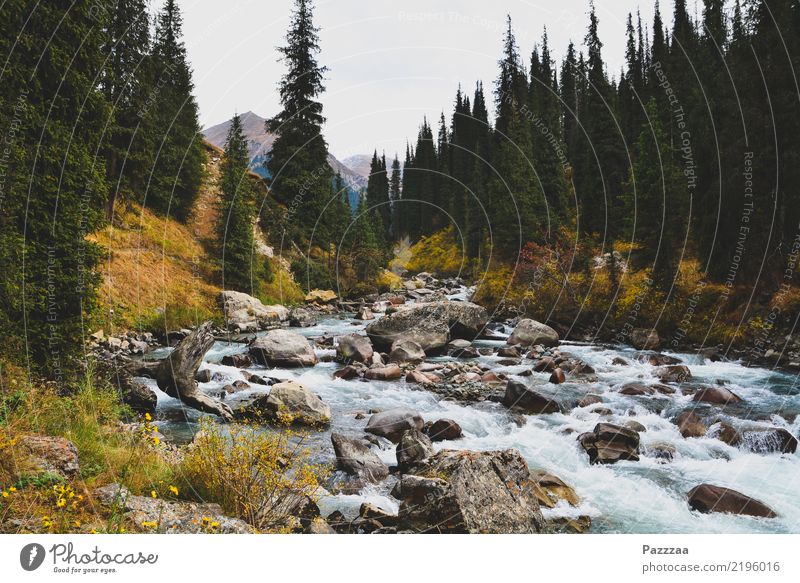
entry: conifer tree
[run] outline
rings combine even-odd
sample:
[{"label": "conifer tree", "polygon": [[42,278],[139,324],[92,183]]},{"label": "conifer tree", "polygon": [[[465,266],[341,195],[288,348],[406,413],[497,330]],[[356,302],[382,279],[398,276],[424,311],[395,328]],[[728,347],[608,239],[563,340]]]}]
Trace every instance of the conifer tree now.
[{"label": "conifer tree", "polygon": [[189,216],[202,180],[204,157],[199,132],[198,109],[193,93],[193,82],[182,37],[182,16],[175,0],[167,0],[157,18],[152,55],[153,73],[156,87],[144,108],[150,118],[147,123],[152,130],[151,142],[154,160],[147,187],[145,204],[160,212],[169,214],[183,221]]},{"label": "conifer tree", "polygon": [[400,210],[400,202],[402,190],[402,173],[400,163],[396,153],[392,165],[392,169],[389,186],[389,196],[391,208],[391,216],[390,241],[399,238],[400,231],[398,221]]},{"label": "conifer tree", "polygon": [[225,146],[221,164],[220,196],[217,229],[217,233],[220,244],[223,288],[250,293],[257,292],[261,274],[260,266],[255,264],[253,231],[255,211],[254,206],[254,198],[249,175],[249,158],[246,139],[243,134],[240,117],[236,114],[232,119]]},{"label": "conifer tree", "polygon": [[104,14],[99,17],[92,13],[93,1],[31,3],[20,0],[5,1],[0,20],[0,50],[5,62],[0,74],[0,130],[3,136],[2,196],[0,200],[0,269],[4,275],[0,284],[0,340],[3,354],[16,354],[27,367],[57,381],[68,380],[77,370],[91,316],[95,315],[101,248],[86,237],[102,226],[107,193],[104,162],[98,154],[109,107],[97,85],[103,64],[101,49]]},{"label": "conifer tree", "polygon": [[[323,217],[323,210],[329,198],[333,175],[328,163],[328,151],[326,142],[321,132],[324,121],[321,104],[318,99],[324,90],[323,79],[326,68],[319,65],[316,56],[320,51],[318,29],[313,23],[313,2],[309,0],[295,0],[285,46],[279,49],[287,69],[278,86],[282,109],[274,118],[268,120],[266,129],[277,135],[267,165],[271,178],[271,194],[293,209],[288,230],[304,243],[311,242],[313,229],[318,217]],[[318,238],[312,243],[325,247],[329,241]]]},{"label": "conifer tree", "polygon": [[151,149],[148,143],[151,130],[145,122],[144,110],[149,94],[154,91],[149,58],[149,24],[146,2],[142,0],[116,0],[110,4],[104,27],[104,40],[101,48],[104,59],[100,87],[110,107],[111,114],[104,138],[104,152],[109,190],[106,218],[110,220],[113,215],[114,204],[119,193],[124,193],[129,197],[144,190],[146,176],[152,162]]}]

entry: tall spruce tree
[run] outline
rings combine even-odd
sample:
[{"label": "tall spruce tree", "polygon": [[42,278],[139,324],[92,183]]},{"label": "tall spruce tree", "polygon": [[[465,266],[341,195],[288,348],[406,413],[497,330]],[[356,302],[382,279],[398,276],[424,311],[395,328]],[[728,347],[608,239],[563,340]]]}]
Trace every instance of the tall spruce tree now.
[{"label": "tall spruce tree", "polygon": [[61,382],[76,373],[84,348],[84,337],[96,304],[101,248],[86,237],[102,226],[108,190],[103,159],[99,156],[103,127],[109,113],[108,104],[98,87],[103,61],[101,47],[106,14],[95,15],[92,11],[95,3],[85,0],[33,4],[23,0],[9,0],[3,4],[0,22],[0,51],[5,63],[0,74],[0,130],[4,138],[0,207],[0,270],[4,273],[0,287],[0,340],[4,354],[16,354],[30,369]]},{"label": "tall spruce tree", "polygon": [[154,154],[154,161],[149,177],[145,202],[147,206],[184,220],[189,216],[202,181],[204,157],[199,131],[198,108],[193,94],[194,86],[184,44],[182,40],[182,16],[175,0],[167,0],[157,18],[151,59],[152,63],[155,88],[144,107],[149,119],[147,123],[153,132],[150,138]]},{"label": "tall spruce tree", "polygon": [[396,153],[392,163],[392,169],[389,186],[389,196],[391,208],[391,217],[390,240],[395,240],[399,238],[400,230],[398,220],[400,209],[400,202],[402,190],[402,173],[400,163]]},{"label": "tall spruce tree", "polygon": [[[309,0],[295,0],[285,46],[279,49],[287,69],[278,86],[282,109],[276,116],[267,121],[266,129],[277,135],[267,162],[267,168],[272,178],[270,188],[272,195],[290,207],[288,231],[290,236],[299,238],[301,243],[326,246],[331,242],[318,235],[312,242],[312,232],[318,219],[329,220],[322,212],[329,199],[333,173],[328,163],[328,147],[322,134],[323,114],[319,96],[324,90],[323,79],[326,68],[318,64],[316,56],[320,52],[318,29],[313,23],[313,2]],[[320,229],[323,234],[327,229]]]},{"label": "tall spruce tree", "polygon": [[257,293],[261,277],[261,267],[254,262],[258,260],[254,252],[254,239],[255,201],[249,173],[249,158],[246,139],[243,133],[240,117],[237,113],[231,121],[231,125],[227,137],[221,164],[220,193],[217,232],[221,250],[222,283],[224,288],[253,294]]},{"label": "tall spruce tree", "polygon": [[152,163],[151,149],[148,140],[152,130],[145,122],[144,110],[148,97],[154,90],[149,56],[150,42],[147,3],[143,0],[116,0],[110,4],[104,28],[104,40],[101,48],[104,58],[100,87],[111,108],[103,146],[109,189],[106,216],[110,220],[119,194],[132,199],[135,192],[143,193],[147,173]]}]

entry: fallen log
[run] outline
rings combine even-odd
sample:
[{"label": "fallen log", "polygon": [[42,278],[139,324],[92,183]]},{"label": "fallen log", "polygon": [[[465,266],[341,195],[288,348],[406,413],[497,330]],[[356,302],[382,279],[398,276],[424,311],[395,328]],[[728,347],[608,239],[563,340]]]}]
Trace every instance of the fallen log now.
[{"label": "fallen log", "polygon": [[179,343],[168,357],[159,363],[154,375],[159,388],[172,397],[178,399],[189,406],[204,412],[216,414],[227,421],[233,420],[233,413],[229,406],[207,395],[199,390],[195,377],[196,372],[205,354],[211,347],[215,340],[212,330],[212,322],[206,322],[198,327],[183,339]]}]

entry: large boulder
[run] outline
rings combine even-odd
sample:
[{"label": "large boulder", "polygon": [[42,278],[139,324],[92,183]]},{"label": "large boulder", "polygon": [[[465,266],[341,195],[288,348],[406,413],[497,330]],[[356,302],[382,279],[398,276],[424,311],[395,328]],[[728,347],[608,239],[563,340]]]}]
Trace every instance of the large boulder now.
[{"label": "large boulder", "polygon": [[592,432],[584,433],[577,438],[589,457],[591,464],[612,464],[622,460],[639,461],[639,434],[634,430],[608,423],[598,423]]},{"label": "large boulder", "polygon": [[524,383],[514,380],[509,380],[506,386],[506,390],[502,402],[506,407],[520,409],[526,413],[535,414],[542,414],[560,412],[560,407],[557,402],[527,387]]},{"label": "large boulder", "polygon": [[19,438],[18,445],[21,451],[25,453],[27,462],[38,472],[57,474],[68,479],[76,476],[80,470],[77,447],[71,442],[62,437],[54,437],[39,435],[27,435]]},{"label": "large boulder", "polygon": [[558,345],[559,341],[559,335],[554,329],[540,322],[530,319],[521,319],[508,339],[506,344],[525,346],[541,345],[547,347],[553,347]]},{"label": "large boulder", "polygon": [[484,452],[444,450],[433,456],[417,475],[407,474],[401,478],[399,494],[402,499],[399,515],[400,528],[417,532],[450,533],[535,533],[541,531],[543,520],[527,464],[518,451],[510,450]]},{"label": "large boulder", "polygon": [[269,367],[308,367],[317,364],[318,358],[308,340],[298,333],[282,329],[275,329],[256,339],[249,345],[249,353],[256,362]]},{"label": "large boulder", "polygon": [[632,346],[640,350],[656,350],[659,348],[661,341],[658,332],[653,329],[636,328],[632,331],[629,337],[630,342]]},{"label": "large boulder", "polygon": [[417,364],[423,362],[426,356],[422,347],[417,343],[411,340],[406,339],[402,339],[393,343],[389,358],[390,362],[401,364]]},{"label": "large boulder", "polygon": [[423,419],[418,412],[407,408],[397,408],[373,414],[370,418],[365,429],[366,432],[382,437],[384,437],[397,444],[405,430],[413,429],[422,430],[424,425]]},{"label": "large boulder", "polygon": [[773,510],[761,502],[732,489],[708,484],[702,484],[695,487],[687,493],[689,505],[694,509],[704,513],[717,512],[768,518],[772,518],[777,516]]},{"label": "large boulder", "polygon": [[331,419],[331,409],[319,397],[304,386],[294,381],[285,381],[271,386],[269,394],[260,396],[243,406],[239,412],[240,416],[247,418],[260,418],[311,426],[328,425]]},{"label": "large boulder", "polygon": [[261,329],[278,324],[289,319],[289,310],[281,305],[266,306],[260,300],[242,292],[228,290],[220,292],[218,302],[223,312],[228,327],[244,331],[250,329],[255,325],[255,329]]},{"label": "large boulder", "polygon": [[398,466],[401,471],[406,471],[416,465],[433,456],[435,452],[430,438],[421,431],[416,429],[410,429],[403,433],[396,448],[396,455]]},{"label": "large boulder", "polygon": [[724,405],[740,403],[743,400],[737,395],[725,387],[719,386],[710,386],[699,389],[693,396],[693,401],[720,405]]},{"label": "large boulder", "polygon": [[338,361],[346,363],[355,362],[359,362],[365,364],[371,364],[374,352],[372,344],[368,337],[356,334],[339,337],[337,343],[337,353],[336,357]]},{"label": "large boulder", "polygon": [[331,438],[337,461],[337,467],[349,474],[357,476],[369,482],[378,483],[388,476],[388,468],[364,441],[347,437],[337,433],[332,433]]},{"label": "large boulder", "polygon": [[488,320],[488,314],[483,307],[467,302],[440,301],[414,304],[400,307],[397,311],[367,326],[367,333],[380,350],[390,350],[392,345],[399,340],[411,340],[416,342],[427,352],[443,348],[451,338],[460,338],[471,340],[479,336]]},{"label": "large boulder", "polygon": [[307,309],[299,307],[297,307],[291,310],[289,320],[289,325],[295,327],[311,327],[317,324],[317,320],[315,314],[311,311]]}]

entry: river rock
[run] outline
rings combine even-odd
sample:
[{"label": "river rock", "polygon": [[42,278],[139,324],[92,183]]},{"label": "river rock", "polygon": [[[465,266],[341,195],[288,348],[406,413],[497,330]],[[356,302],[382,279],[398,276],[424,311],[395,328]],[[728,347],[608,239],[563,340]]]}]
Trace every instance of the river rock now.
[{"label": "river rock", "polygon": [[226,534],[248,534],[254,532],[253,528],[242,520],[225,515],[219,504],[176,501],[168,501],[147,496],[132,495],[124,486],[114,483],[92,490],[92,498],[105,506],[113,507],[114,511],[123,514],[143,531],[176,534],[195,534],[207,532]]},{"label": "river rock", "polygon": [[720,405],[724,405],[740,403],[742,399],[731,391],[723,386],[709,386],[700,388],[693,396],[693,401]]},{"label": "river rock", "polygon": [[401,364],[415,364],[423,362],[426,355],[421,345],[413,341],[406,339],[402,339],[393,343],[389,357],[390,362]]},{"label": "river rock", "polygon": [[766,454],[769,453],[795,453],[797,449],[798,441],[790,432],[783,428],[773,428],[762,431],[751,431],[745,432],[742,436],[742,446],[746,449],[754,453]]},{"label": "river rock", "polygon": [[309,367],[317,364],[318,359],[312,347],[306,338],[295,332],[282,329],[275,329],[268,332],[263,336],[255,339],[249,346],[250,355],[257,362],[268,367]]},{"label": "river rock", "polygon": [[356,378],[360,376],[360,369],[352,365],[348,365],[338,370],[333,373],[333,377],[346,380],[350,380]]},{"label": "river rock", "polygon": [[564,371],[559,368],[555,368],[549,378],[549,382],[553,384],[560,384],[564,383],[566,379]]},{"label": "river rock", "polygon": [[443,348],[451,338],[460,338],[471,340],[478,337],[489,319],[485,308],[469,302],[440,301],[413,304],[399,308],[398,311],[372,323],[367,326],[367,333],[378,348],[388,350],[396,340],[409,339],[419,343],[426,352]]},{"label": "river rock", "polygon": [[119,374],[112,378],[112,380],[119,390],[122,402],[128,406],[133,411],[141,415],[147,413],[152,415],[155,414],[157,403],[157,396],[155,392],[142,382],[133,378],[126,374]]},{"label": "river rock", "polygon": [[639,353],[636,357],[638,361],[646,363],[652,366],[664,366],[680,364],[682,362],[679,358],[659,353],[657,352],[647,351]]},{"label": "river rock", "polygon": [[507,346],[505,347],[500,347],[496,353],[498,357],[513,358],[520,358],[521,354],[519,347],[515,346]]},{"label": "river rock", "polygon": [[337,294],[331,290],[324,290],[314,289],[305,296],[305,302],[311,304],[316,304],[323,305],[330,304],[336,301],[338,298]]},{"label": "river rock", "polygon": [[298,307],[293,309],[290,314],[289,321],[290,326],[297,327],[311,327],[316,325],[317,321],[314,313],[307,309]]},{"label": "river rock", "polygon": [[375,316],[370,308],[366,306],[361,306],[358,310],[355,315],[355,319],[363,321],[375,320]]},{"label": "river rock", "polygon": [[658,332],[653,329],[636,328],[632,331],[629,338],[632,346],[641,350],[655,350],[659,348],[661,342]]},{"label": "river rock", "polygon": [[230,366],[240,368],[247,368],[252,366],[252,361],[250,357],[247,353],[237,353],[239,354],[225,355],[221,360],[221,364],[225,366]]},{"label": "river rock", "polygon": [[718,422],[707,429],[707,436],[718,439],[726,444],[736,447],[741,441],[741,436],[734,427],[724,422]]},{"label": "river rock", "polygon": [[308,388],[294,381],[286,381],[273,385],[267,395],[260,395],[253,400],[243,405],[239,411],[239,415],[246,418],[286,421],[296,424],[311,426],[328,425],[331,419],[331,412],[330,407]]},{"label": "river rock", "polygon": [[519,345],[525,347],[540,344],[546,347],[550,347],[557,346],[559,342],[559,335],[554,329],[540,322],[530,319],[521,319],[516,326],[513,332],[506,342],[510,345]]},{"label": "river rock", "polygon": [[68,479],[75,477],[80,469],[77,448],[72,442],[62,437],[53,437],[41,435],[26,435],[18,439],[19,450],[25,455],[27,464],[34,468],[37,473],[54,473]]},{"label": "river rock", "polygon": [[676,448],[672,445],[667,443],[659,442],[647,446],[645,453],[649,457],[656,459],[660,463],[667,463],[672,461],[677,453]]},{"label": "river rock", "polygon": [[646,432],[647,430],[645,426],[635,420],[629,420],[624,423],[624,427],[630,429],[639,433]]},{"label": "river rock", "polygon": [[209,369],[200,369],[195,374],[195,380],[199,383],[204,383],[211,382],[213,372]]},{"label": "river rock", "polygon": [[622,460],[639,461],[639,455],[638,449],[639,443],[639,434],[631,429],[608,423],[598,423],[592,432],[582,434],[577,438],[589,457],[591,464],[612,464]]},{"label": "river rock", "polygon": [[602,398],[598,395],[593,394],[589,394],[578,401],[577,406],[581,408],[589,407],[589,406],[603,402]]},{"label": "river rock", "polygon": [[684,365],[669,365],[667,366],[659,367],[655,369],[653,374],[663,382],[670,382],[679,383],[684,382],[692,378],[690,370]]},{"label": "river rock", "polygon": [[536,372],[553,372],[557,366],[554,359],[548,356],[545,356],[536,362],[532,369]]},{"label": "river rock", "polygon": [[364,441],[347,437],[337,433],[332,433],[331,438],[337,461],[337,467],[349,474],[357,476],[366,481],[377,483],[385,479],[389,473],[388,468]]},{"label": "river rock", "polygon": [[625,384],[620,389],[618,393],[629,396],[635,396],[652,395],[655,391],[653,388],[640,382],[634,381]]},{"label": "river rock", "polygon": [[402,499],[399,516],[399,527],[415,532],[444,533],[498,533],[509,534],[536,533],[542,529],[543,521],[527,464],[517,450],[484,452],[443,450],[432,457],[419,475],[407,474],[402,477],[399,488]]},{"label": "river rock", "polygon": [[768,518],[773,518],[777,516],[774,511],[761,502],[732,489],[708,484],[702,484],[692,488],[687,495],[689,504],[693,509],[704,513],[717,512]]},{"label": "river rock", "polygon": [[338,337],[337,348],[337,360],[346,363],[357,362],[365,364],[371,364],[373,359],[374,351],[371,341],[368,337],[356,334]]},{"label": "river rock", "polygon": [[572,506],[579,506],[580,500],[573,488],[568,485],[559,478],[543,470],[540,470],[531,472],[531,478],[532,482],[535,486],[535,493],[540,505],[549,508],[554,508],[562,499]]},{"label": "river rock", "polygon": [[289,319],[289,310],[281,305],[265,306],[260,300],[242,292],[227,290],[221,292],[218,298],[218,302],[223,312],[228,327],[245,328],[251,323],[255,323],[256,328],[261,329],[278,324]]},{"label": "river rock", "polygon": [[417,370],[412,370],[407,373],[405,378],[406,382],[413,383],[422,384],[426,384],[432,382],[431,378],[430,378],[424,373]]},{"label": "river rock", "polygon": [[423,462],[435,454],[430,438],[421,431],[416,429],[411,429],[404,432],[401,436],[396,448],[396,456],[399,469],[404,472],[416,465]]},{"label": "river rock", "polygon": [[364,378],[371,380],[388,381],[397,380],[402,377],[402,371],[396,363],[392,363],[385,366],[381,365],[377,365],[370,368],[365,372]]},{"label": "river rock", "polygon": [[463,434],[461,426],[456,421],[449,419],[440,419],[428,425],[426,423],[425,431],[432,441],[438,441],[453,440],[461,438]]},{"label": "river rock", "polygon": [[410,429],[422,430],[424,426],[424,422],[419,413],[407,408],[396,408],[382,412],[373,414],[368,421],[365,431],[374,435],[387,438],[394,443],[398,443],[403,432]]},{"label": "river rock", "polygon": [[674,421],[678,428],[681,434],[684,438],[697,437],[701,437],[705,435],[707,431],[706,427],[697,415],[692,410],[686,410],[679,414]]},{"label": "river rock", "polygon": [[505,394],[502,400],[502,404],[509,408],[514,408],[530,414],[543,414],[560,412],[560,407],[557,402],[531,389],[521,382],[512,379],[507,382]]}]

